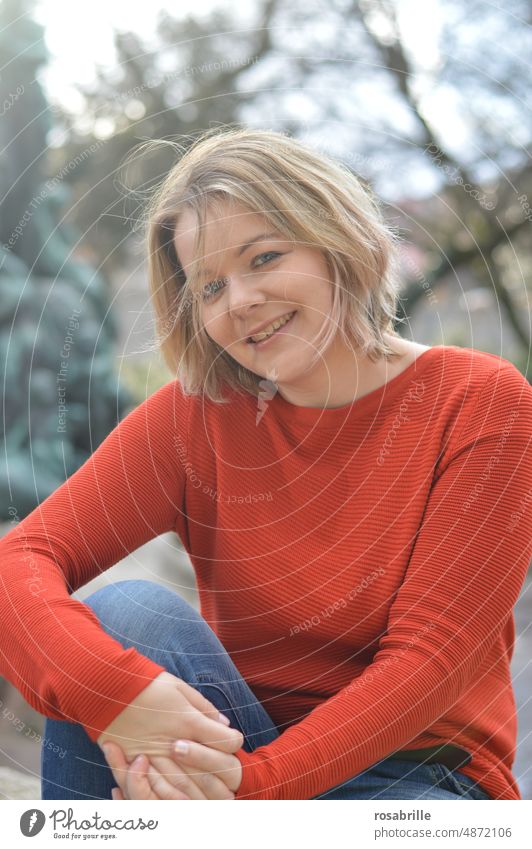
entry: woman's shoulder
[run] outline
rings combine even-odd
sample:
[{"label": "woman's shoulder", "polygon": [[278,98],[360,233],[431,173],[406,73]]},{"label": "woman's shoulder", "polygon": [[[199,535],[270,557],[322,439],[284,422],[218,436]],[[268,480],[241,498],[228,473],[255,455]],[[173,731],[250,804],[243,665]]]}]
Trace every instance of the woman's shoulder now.
[{"label": "woman's shoulder", "polygon": [[[441,385],[442,377],[444,382],[466,382],[470,390],[474,390],[475,386],[500,371],[513,371],[520,374],[513,364],[501,356],[474,348],[443,344],[433,346],[400,337],[393,337],[390,341],[392,349],[401,355],[395,366],[395,375],[400,375],[403,371],[422,370],[426,373],[432,373],[434,380]],[[426,368],[430,365],[431,369]]]},{"label": "woman's shoulder", "polygon": [[410,379],[414,378],[427,394],[430,404],[447,411],[459,405],[462,416],[466,414],[471,404],[483,389],[510,395],[532,392],[530,385],[524,376],[514,364],[502,356],[475,348],[444,344],[431,346],[408,340],[393,340],[393,348],[402,355],[395,367],[395,384],[402,386]]},{"label": "woman's shoulder", "polygon": [[499,355],[470,347],[461,347],[453,345],[439,345],[427,349],[433,352],[439,366],[440,376],[456,386],[460,385],[466,388],[470,394],[483,387],[491,380],[498,382],[502,385],[508,382],[530,388],[529,384],[525,377],[512,362]]},{"label": "woman's shoulder", "polygon": [[455,422],[455,447],[474,441],[481,437],[495,436],[511,428],[514,433],[529,434],[532,427],[532,387],[526,378],[513,363],[501,356],[472,348],[461,348],[454,346],[440,346],[442,350],[441,371],[440,378],[446,386],[446,390],[440,398]]}]

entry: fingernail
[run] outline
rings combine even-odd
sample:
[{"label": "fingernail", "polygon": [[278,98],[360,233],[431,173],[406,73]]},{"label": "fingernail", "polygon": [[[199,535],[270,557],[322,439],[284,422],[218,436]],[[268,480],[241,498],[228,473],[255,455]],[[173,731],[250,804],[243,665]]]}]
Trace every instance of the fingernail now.
[{"label": "fingernail", "polygon": [[228,726],[230,725],[230,719],[225,715],[220,712],[219,712],[218,716],[218,720]]},{"label": "fingernail", "polygon": [[141,765],[143,761],[143,755],[141,754],[137,756],[132,763],[132,766],[137,767]]},{"label": "fingernail", "polygon": [[106,758],[110,751],[110,746],[107,744],[103,744],[101,748]]},{"label": "fingernail", "polygon": [[183,740],[177,740],[174,744],[174,750],[179,753],[183,754],[187,754],[189,749],[189,746],[187,742]]}]

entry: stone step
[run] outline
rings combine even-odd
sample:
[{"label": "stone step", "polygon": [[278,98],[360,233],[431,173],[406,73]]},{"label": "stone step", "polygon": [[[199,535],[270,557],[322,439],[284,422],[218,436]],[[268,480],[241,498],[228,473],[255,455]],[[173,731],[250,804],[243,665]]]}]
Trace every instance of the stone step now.
[{"label": "stone step", "polygon": [[0,767],[0,799],[17,799],[40,800],[41,796],[40,781],[38,778],[8,767]]}]

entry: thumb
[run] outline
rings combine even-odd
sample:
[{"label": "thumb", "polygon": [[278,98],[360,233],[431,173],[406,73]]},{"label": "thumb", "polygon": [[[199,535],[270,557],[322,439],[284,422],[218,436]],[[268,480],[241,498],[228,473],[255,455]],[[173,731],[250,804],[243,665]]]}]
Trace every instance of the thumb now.
[{"label": "thumb", "polygon": [[107,741],[100,745],[115,780],[121,790],[125,786],[126,778],[129,765],[121,748],[117,743]]}]

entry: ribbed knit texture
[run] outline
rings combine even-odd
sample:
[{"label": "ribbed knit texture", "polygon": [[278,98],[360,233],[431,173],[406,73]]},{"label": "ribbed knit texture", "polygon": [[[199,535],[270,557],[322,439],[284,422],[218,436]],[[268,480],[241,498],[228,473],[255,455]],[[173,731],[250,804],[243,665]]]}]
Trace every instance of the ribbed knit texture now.
[{"label": "ribbed knit texture", "polygon": [[81,723],[93,741],[163,668],[104,633],[91,609],[68,595],[157,534],[175,529],[188,552],[196,573],[202,613],[281,732],[279,739],[250,753],[238,751],[244,772],[236,799],[309,799],[356,775],[391,752],[452,742],[472,752],[472,761],[460,770],[475,780],[495,799],[521,798],[512,770],[516,740],[516,717],[510,670],[514,639],[513,611],[532,555],[532,450],[532,389],[517,369],[504,359],[472,349],[438,345],[426,351],[400,375],[346,407],[327,409],[299,407],[266,390],[259,402],[248,394],[226,390],[230,403],[219,405],[201,397],[185,396],[178,381],[168,383],[126,416],[76,473],[0,541],[0,670],[42,714]]}]

